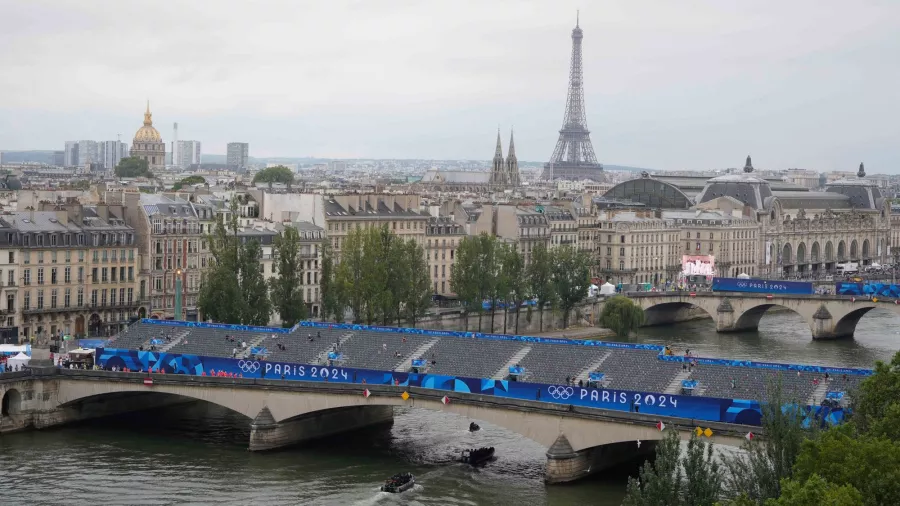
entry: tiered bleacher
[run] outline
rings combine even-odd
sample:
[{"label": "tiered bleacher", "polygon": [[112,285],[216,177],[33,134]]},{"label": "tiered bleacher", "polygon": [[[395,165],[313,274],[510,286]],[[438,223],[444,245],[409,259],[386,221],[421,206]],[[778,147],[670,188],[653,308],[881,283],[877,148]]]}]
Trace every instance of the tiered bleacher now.
[{"label": "tiered bleacher", "polygon": [[[771,385],[778,380],[781,384],[783,397],[800,401],[819,403],[828,391],[853,392],[864,376],[832,374],[826,384],[822,373],[810,371],[780,371],[757,367],[704,363],[688,368],[680,357],[660,357],[660,350],[578,345],[567,343],[537,342],[387,331],[366,328],[298,327],[289,332],[261,329],[245,330],[155,324],[145,321],[135,323],[109,341],[108,348],[149,349],[148,343],[155,343],[158,351],[212,356],[231,357],[236,350],[238,357],[248,357],[255,350],[268,361],[308,364],[331,364],[337,366],[386,371],[396,370],[411,371],[413,360],[425,360],[425,373],[476,378],[516,379],[520,381],[549,384],[564,384],[567,378],[576,383],[582,379],[586,387],[591,373],[602,381],[594,383],[608,389],[675,393],[732,399],[765,400]],[[510,375],[509,370],[513,365],[518,373]]]}]

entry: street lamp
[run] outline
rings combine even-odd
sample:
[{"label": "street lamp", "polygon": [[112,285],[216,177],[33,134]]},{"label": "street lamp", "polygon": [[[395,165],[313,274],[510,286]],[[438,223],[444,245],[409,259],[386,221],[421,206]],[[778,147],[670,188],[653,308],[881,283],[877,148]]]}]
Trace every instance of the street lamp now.
[{"label": "street lamp", "polygon": [[178,268],[175,272],[176,277],[175,282],[175,309],[174,320],[182,320],[182,273],[183,273],[182,269]]}]

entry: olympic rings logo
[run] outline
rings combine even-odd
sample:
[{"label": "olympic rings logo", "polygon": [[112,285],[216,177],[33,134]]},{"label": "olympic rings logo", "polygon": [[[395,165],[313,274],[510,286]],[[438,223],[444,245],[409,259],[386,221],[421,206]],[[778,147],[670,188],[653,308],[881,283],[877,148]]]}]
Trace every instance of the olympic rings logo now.
[{"label": "olympic rings logo", "polygon": [[565,400],[571,397],[574,393],[574,389],[571,387],[553,386],[548,387],[548,392],[553,399],[561,400]]},{"label": "olympic rings logo", "polygon": [[245,373],[253,373],[259,370],[260,366],[259,362],[252,361],[246,360],[239,360],[238,367]]}]

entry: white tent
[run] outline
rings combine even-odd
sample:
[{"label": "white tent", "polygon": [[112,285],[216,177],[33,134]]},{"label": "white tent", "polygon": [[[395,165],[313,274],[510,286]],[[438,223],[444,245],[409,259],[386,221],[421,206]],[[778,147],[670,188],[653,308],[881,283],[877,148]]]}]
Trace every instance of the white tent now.
[{"label": "white tent", "polygon": [[7,370],[19,370],[30,363],[30,357],[21,352],[14,356],[10,357],[7,361]]},{"label": "white tent", "polygon": [[748,274],[744,273],[740,273],[737,277],[739,279],[750,279],[750,277]]},{"label": "white tent", "polygon": [[610,295],[615,293],[615,286],[608,282],[605,282],[600,288],[600,294],[603,295]]}]

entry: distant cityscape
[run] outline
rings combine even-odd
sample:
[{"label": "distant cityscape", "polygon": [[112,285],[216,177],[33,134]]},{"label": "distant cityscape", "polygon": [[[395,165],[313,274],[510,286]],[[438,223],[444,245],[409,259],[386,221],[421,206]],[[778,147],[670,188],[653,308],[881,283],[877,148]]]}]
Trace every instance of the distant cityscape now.
[{"label": "distant cityscape", "polygon": [[[565,115],[556,146],[545,161],[527,162],[516,159],[514,132],[496,132],[495,150],[482,160],[370,159],[343,160],[288,157],[253,157],[249,142],[229,142],[225,154],[203,154],[201,140],[180,140],[175,121],[168,141],[158,132],[149,102],[130,144],[117,140],[68,140],[60,149],[0,152],[0,283],[5,296],[0,337],[26,337],[43,334],[112,335],[134,317],[204,320],[197,303],[203,272],[212,260],[206,238],[218,220],[229,218],[231,201],[239,201],[241,236],[262,244],[264,276],[273,277],[273,240],[288,226],[301,231],[305,302],[313,319],[321,315],[321,254],[326,241],[338,254],[351,229],[381,224],[421,244],[426,254],[435,298],[453,300],[455,294],[450,282],[457,247],[465,237],[486,233],[515,244],[527,263],[536,245],[577,248],[592,255],[592,282],[662,287],[677,283],[696,283],[709,276],[827,279],[845,262],[869,265],[897,263],[900,252],[900,208],[891,205],[900,190],[900,177],[867,173],[863,164],[841,171],[754,167],[750,155],[735,153],[735,166],[692,171],[669,171],[601,164],[594,152],[586,122],[581,63],[583,30],[577,24],[572,33],[571,69]],[[257,174],[276,166],[287,167],[294,178],[287,182],[253,182]],[[145,163],[152,176],[128,177],[115,173],[126,159]],[[693,269],[700,264],[709,271],[699,277]],[[486,146],[495,133],[485,132]]]}]

